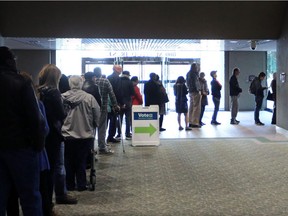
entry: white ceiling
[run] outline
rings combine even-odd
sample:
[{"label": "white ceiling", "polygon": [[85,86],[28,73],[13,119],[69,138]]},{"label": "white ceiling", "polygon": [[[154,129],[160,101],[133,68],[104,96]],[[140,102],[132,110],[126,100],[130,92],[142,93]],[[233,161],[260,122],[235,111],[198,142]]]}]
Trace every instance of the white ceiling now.
[{"label": "white ceiling", "polygon": [[[2,45],[7,46],[12,49],[46,50],[92,50],[115,51],[204,51],[208,50],[223,51],[251,51],[251,40],[204,40],[182,39],[130,39],[84,38],[31,38],[27,38],[7,37],[2,39]],[[276,51],[276,40],[256,40],[256,47],[255,51]]]}]

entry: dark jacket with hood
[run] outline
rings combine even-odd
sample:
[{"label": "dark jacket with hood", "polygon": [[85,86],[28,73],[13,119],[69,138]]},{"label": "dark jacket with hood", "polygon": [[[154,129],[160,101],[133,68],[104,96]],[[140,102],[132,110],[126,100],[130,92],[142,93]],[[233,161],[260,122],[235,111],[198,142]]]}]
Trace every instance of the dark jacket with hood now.
[{"label": "dark jacket with hood", "polygon": [[[44,133],[45,127],[45,122],[38,105],[34,90],[30,82],[24,79],[21,75],[17,73],[16,67],[16,63],[10,64],[6,64],[1,58],[0,63],[0,96],[1,100],[0,111],[0,151],[6,149],[16,149],[31,148],[40,151],[44,148],[44,143],[45,137]],[[0,57],[3,58],[2,52]],[[14,59],[11,59],[12,62]]]},{"label": "dark jacket with hood", "polygon": [[102,102],[101,99],[100,91],[99,90],[98,85],[97,85],[91,80],[86,80],[83,85],[82,90],[83,90],[88,93],[93,95],[97,102],[100,107],[101,107]]}]

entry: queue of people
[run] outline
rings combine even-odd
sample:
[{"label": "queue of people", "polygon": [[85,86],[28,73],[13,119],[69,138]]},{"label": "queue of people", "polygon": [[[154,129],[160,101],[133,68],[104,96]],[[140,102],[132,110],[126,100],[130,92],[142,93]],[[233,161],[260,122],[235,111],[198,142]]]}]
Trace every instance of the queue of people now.
[{"label": "queue of people", "polygon": [[[98,150],[99,154],[106,155],[114,154],[109,144],[119,142],[116,133],[125,115],[126,126],[125,131],[126,139],[131,139],[132,116],[132,105],[143,105],[143,97],[138,86],[139,81],[137,76],[130,77],[130,71],[123,71],[121,65],[114,65],[112,74],[106,78],[102,75],[101,68],[96,67],[93,72],[87,72],[83,77],[75,75],[66,77],[56,65],[50,64],[43,66],[38,75],[39,83],[36,87],[33,83],[31,77],[25,73],[18,73],[14,53],[8,47],[0,47],[0,83],[2,103],[0,110],[1,127],[0,132],[0,215],[19,216],[18,198],[20,199],[20,203],[24,216],[51,216],[56,215],[53,210],[55,197],[56,204],[77,204],[78,198],[69,195],[68,191],[87,191],[86,172],[86,166],[91,151],[94,147],[95,136],[97,131]],[[193,63],[186,77],[179,76],[173,88],[174,92],[178,126],[179,130],[190,131],[194,128],[200,128],[205,124],[202,120],[205,108],[208,103],[207,96],[210,94],[204,72],[200,72],[199,64]],[[150,80],[144,84],[145,106],[159,105],[159,132],[167,130],[163,127],[165,111],[165,105],[169,100],[165,88],[156,73],[150,73]],[[231,124],[237,124],[241,123],[236,119],[238,111],[238,99],[242,91],[237,80],[241,69],[235,68],[230,79],[231,113]],[[212,125],[219,125],[217,118],[220,102],[222,85],[217,79],[217,71],[211,71],[211,93],[214,105],[214,110],[211,122]],[[254,80],[256,105],[254,118],[257,125],[264,125],[259,118],[259,114],[266,87],[262,87],[261,82],[267,75],[262,72]],[[275,81],[271,82],[274,95],[275,93]],[[182,113],[184,117],[184,126],[181,121]],[[189,107],[187,97],[188,93],[190,98]],[[273,114],[272,124],[276,120]],[[109,121],[109,130],[107,131]]]}]

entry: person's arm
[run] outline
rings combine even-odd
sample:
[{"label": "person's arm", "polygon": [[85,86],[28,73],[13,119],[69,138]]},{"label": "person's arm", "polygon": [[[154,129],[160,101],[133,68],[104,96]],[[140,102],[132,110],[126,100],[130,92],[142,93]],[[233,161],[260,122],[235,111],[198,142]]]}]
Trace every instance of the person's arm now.
[{"label": "person's arm", "polygon": [[26,116],[26,120],[27,128],[29,128],[30,137],[32,138],[32,142],[31,144],[33,148],[37,151],[39,151],[43,150],[45,143],[45,121],[43,115],[41,114],[39,106],[36,98],[35,93],[31,85],[27,83],[27,85],[23,86],[21,93],[22,94],[20,98],[22,99],[23,108],[23,112]]}]

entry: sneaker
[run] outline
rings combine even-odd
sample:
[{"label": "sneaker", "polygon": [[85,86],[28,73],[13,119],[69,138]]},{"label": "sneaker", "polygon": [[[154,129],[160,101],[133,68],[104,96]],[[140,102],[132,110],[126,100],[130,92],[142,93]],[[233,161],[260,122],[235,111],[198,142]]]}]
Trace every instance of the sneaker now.
[{"label": "sneaker", "polygon": [[214,125],[219,125],[222,124],[216,121],[211,121],[211,124]]},{"label": "sneaker", "polygon": [[121,135],[119,133],[115,138],[116,140],[120,140],[121,139]]},{"label": "sneaker", "polygon": [[62,196],[57,196],[56,199],[56,203],[59,204],[69,204],[74,205],[72,204],[77,204],[78,202],[77,198],[74,197],[70,195],[67,194]]},{"label": "sneaker", "polygon": [[107,141],[107,143],[118,143],[121,141],[114,138],[108,138]]},{"label": "sneaker", "polygon": [[[201,128],[201,126],[200,125],[196,125],[192,124],[191,127],[192,128]],[[189,125],[189,127],[190,127],[190,126]]]},{"label": "sneaker", "polygon": [[179,128],[180,131],[184,129],[181,125]]},{"label": "sneaker", "polygon": [[231,120],[230,123],[230,124],[237,125],[240,123],[235,120]]},{"label": "sneaker", "polygon": [[166,129],[164,128],[160,128],[160,131],[166,131]]},{"label": "sneaker", "polygon": [[127,136],[126,134],[126,140],[131,140],[132,139],[132,135],[128,134]]},{"label": "sneaker", "polygon": [[259,121],[260,122],[255,122],[256,125],[260,126],[264,126],[265,124]]},{"label": "sneaker", "polygon": [[186,126],[185,131],[191,131],[193,129],[189,127],[187,127]]},{"label": "sneaker", "polygon": [[111,149],[99,149],[99,154],[102,155],[110,155],[114,153]]}]

